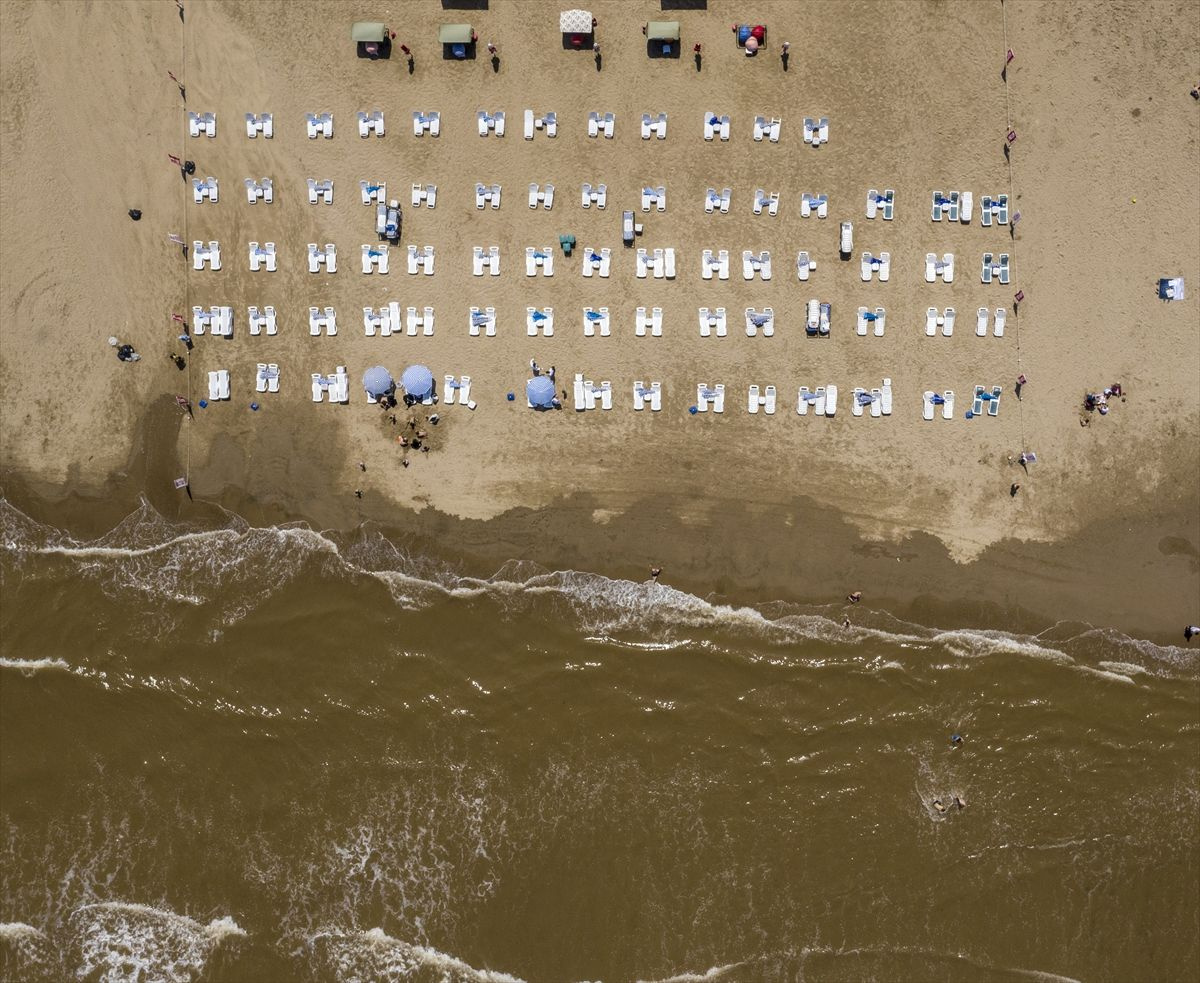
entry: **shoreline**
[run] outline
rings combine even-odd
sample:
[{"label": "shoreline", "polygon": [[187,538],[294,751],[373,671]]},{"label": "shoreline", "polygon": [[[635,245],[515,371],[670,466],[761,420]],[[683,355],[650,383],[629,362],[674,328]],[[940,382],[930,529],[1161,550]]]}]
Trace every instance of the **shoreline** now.
[{"label": "shoreline", "polygon": [[[544,507],[511,509],[490,520],[456,518],[429,507],[418,513],[377,496],[347,504],[342,493],[301,489],[260,496],[247,491],[247,477],[227,462],[193,471],[206,484],[218,483],[220,492],[189,497],[170,486],[178,467],[171,414],[151,406],[128,464],[100,486],[55,495],[55,487],[8,468],[0,473],[0,495],[35,520],[85,540],[104,535],[145,501],[169,521],[219,525],[230,513],[259,528],[301,522],[316,530],[347,532],[366,527],[471,577],[486,579],[508,562],[526,560],[552,570],[570,570],[636,582],[648,581],[650,566],[663,567],[662,583],[716,603],[762,609],[776,603],[808,604],[832,619],[862,611],[946,629],[992,629],[1036,634],[1063,622],[1079,622],[1159,643],[1179,643],[1176,625],[1200,583],[1200,556],[1191,544],[1200,534],[1200,497],[1180,499],[1136,520],[1099,521],[1057,542],[999,541],[964,563],[953,559],[946,545],[930,532],[908,531],[886,540],[866,537],[838,509],[802,496],[774,503],[708,498],[708,515],[685,517],[678,508],[689,503],[657,495],[634,500],[617,513],[605,508],[612,500],[586,493],[565,496]],[[862,590],[860,606],[845,603],[847,593]]]}]

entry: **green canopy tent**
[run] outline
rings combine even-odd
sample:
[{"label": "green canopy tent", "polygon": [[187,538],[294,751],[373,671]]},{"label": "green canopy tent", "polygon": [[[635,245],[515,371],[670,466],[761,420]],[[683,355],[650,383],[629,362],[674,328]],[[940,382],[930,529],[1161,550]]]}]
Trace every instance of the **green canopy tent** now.
[{"label": "green canopy tent", "polygon": [[680,51],[680,38],[679,21],[651,21],[646,24],[645,31],[647,39],[647,52],[650,57],[679,57]]},{"label": "green canopy tent", "polygon": [[446,24],[439,27],[439,40],[443,47],[443,58],[460,60],[474,57],[477,37],[470,24]]},{"label": "green canopy tent", "polygon": [[356,42],[359,57],[373,58],[386,57],[390,54],[390,37],[387,26],[381,22],[357,22],[352,25],[351,35],[352,41]]}]

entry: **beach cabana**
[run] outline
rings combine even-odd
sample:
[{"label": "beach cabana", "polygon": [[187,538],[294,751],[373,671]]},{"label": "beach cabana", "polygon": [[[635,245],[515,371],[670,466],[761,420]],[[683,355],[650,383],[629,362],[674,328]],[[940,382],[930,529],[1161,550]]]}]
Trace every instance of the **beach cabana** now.
[{"label": "beach cabana", "polygon": [[647,53],[649,57],[673,57],[678,58],[680,54],[680,36],[679,21],[649,21],[643,29],[647,39]]},{"label": "beach cabana", "polygon": [[526,387],[527,399],[534,409],[548,409],[552,407],[556,396],[556,386],[547,376],[539,375],[528,380]]},{"label": "beach cabana", "polygon": [[352,25],[351,35],[352,41],[356,42],[358,57],[371,59],[386,58],[390,57],[391,42],[389,32],[385,24],[381,22],[357,22]]},{"label": "beach cabana", "polygon": [[405,391],[407,398],[418,401],[423,400],[431,396],[433,392],[433,376],[431,370],[427,367],[419,364],[410,366],[404,370],[401,379],[401,384]]},{"label": "beach cabana", "polygon": [[474,59],[476,50],[477,36],[470,24],[446,24],[439,27],[439,40],[443,47],[443,58],[459,60]]},{"label": "beach cabana", "polygon": [[563,47],[570,49],[591,49],[594,42],[594,19],[591,11],[579,9],[561,11],[560,18],[560,31],[563,37]]}]

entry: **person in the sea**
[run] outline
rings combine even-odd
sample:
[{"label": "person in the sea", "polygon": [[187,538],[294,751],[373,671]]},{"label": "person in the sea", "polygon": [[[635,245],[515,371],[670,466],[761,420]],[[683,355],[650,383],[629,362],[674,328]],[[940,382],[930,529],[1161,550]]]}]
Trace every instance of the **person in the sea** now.
[{"label": "person in the sea", "polygon": [[651,578],[656,584],[662,572],[661,567],[656,566],[652,566],[651,571]]},{"label": "person in the sea", "polygon": [[932,802],[933,807],[940,813],[945,813],[946,808],[940,798],[935,798]]},{"label": "person in the sea", "polygon": [[1200,636],[1200,626],[1189,625],[1184,628],[1184,635],[1185,641],[1190,642],[1193,637]]},{"label": "person in the sea", "polygon": [[855,591],[847,596],[846,600],[851,603],[857,603],[861,600],[862,596],[862,591]]}]

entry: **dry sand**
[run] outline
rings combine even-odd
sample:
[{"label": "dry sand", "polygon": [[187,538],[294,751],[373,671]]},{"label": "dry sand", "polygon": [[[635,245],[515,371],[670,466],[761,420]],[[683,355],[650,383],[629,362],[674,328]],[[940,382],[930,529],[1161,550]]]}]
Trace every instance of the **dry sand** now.
[{"label": "dry sand", "polygon": [[[50,498],[99,492],[113,474],[134,488],[153,469],[153,497],[187,510],[158,485],[187,470],[195,499],[224,500],[248,512],[344,525],[366,517],[448,536],[481,561],[519,556],[636,578],[658,556],[698,589],[833,599],[862,577],[872,598],[940,598],[1164,631],[1196,615],[1200,454],[1198,114],[1200,8],[1192,4],[719,3],[663,15],[657,4],[594,2],[604,63],[561,48],[556,5],[502,2],[464,12],[428,2],[354,10],[335,5],[190,3],[183,26],[172,3],[6,4],[1,8],[0,369],[4,474]],[[403,469],[391,429],[354,386],[349,407],[310,403],[308,375],[346,364],[353,381],[375,363],[472,376],[477,411],[446,407],[430,452]],[[404,243],[436,246],[437,275],[409,278],[395,249],[387,278],[359,274],[359,245],[374,240],[358,179],[382,179],[402,201],[414,180],[439,185],[437,210],[405,208]],[[531,414],[520,398],[530,356],[557,367],[561,387],[577,371],[614,382],[613,412]],[[930,223],[930,190],[1009,191],[1002,145],[1009,117],[1017,131],[1011,179],[1018,230]],[[620,240],[620,215],[646,183],[667,185],[669,210],[648,215],[640,245],[677,249],[676,281],[640,281]],[[560,232],[614,252],[612,278],[587,280],[560,254],[553,281],[523,277],[524,246],[555,243]],[[219,302],[235,308],[233,340],[200,339],[184,375],[164,357],[178,347],[169,313]],[[391,301],[437,309],[436,337],[364,338],[359,310]],[[151,470],[138,456],[174,428],[172,394],[202,395],[207,370],[230,368],[235,398],[185,421]],[[356,15],[386,19],[415,53],[415,64],[356,60],[347,30]],[[501,65],[441,60],[437,24],[466,19],[500,48]],[[866,284],[836,256],[837,222],[854,220],[857,249],[892,252],[892,282]],[[640,23],[668,15],[681,20],[684,50],[702,41],[704,61],[647,59]],[[897,405],[891,419],[852,418],[850,392],[892,377]],[[221,202],[197,206],[166,154],[181,153],[221,181]],[[834,382],[842,391],[836,420],[796,417],[796,387]],[[165,236],[222,241],[224,270],[194,273]],[[1017,288],[1026,296],[1004,339],[974,337],[975,308],[1008,304]],[[1078,425],[1082,393],[1120,380],[1129,397],[1086,429]],[[748,14],[770,27],[766,50],[749,60],[734,45],[729,24]],[[167,70],[187,84],[187,107],[218,114],[217,139],[187,139],[183,104]],[[974,383],[1005,386],[999,419],[962,420]],[[688,415],[697,382],[725,382],[729,395],[723,417]],[[803,305],[813,295],[834,304],[833,338],[804,338]],[[922,422],[921,391],[956,389],[958,420]],[[868,187],[897,189],[896,221],[865,221],[862,203]],[[1012,288],[978,282],[983,251],[1013,253]],[[282,365],[282,392],[249,411],[258,361]],[[696,306],[726,306],[732,317],[728,339],[699,339]],[[559,113],[558,139],[521,140],[524,108]],[[558,313],[553,341],[525,337],[524,307],[551,304]],[[775,338],[745,338],[741,310],[770,304],[778,314]],[[728,283],[700,280],[701,249],[729,249],[735,265]],[[252,339],[244,323],[247,304],[278,308],[280,335]],[[741,281],[741,249],[771,249],[773,282]],[[860,304],[888,308],[886,337],[856,337],[853,313]],[[924,337],[924,309],[935,305],[959,310],[954,338]],[[339,273],[308,275],[305,243],[337,243]],[[632,380],[662,380],[664,411],[633,413]],[[744,396],[748,384],[779,386],[779,413],[747,415]],[[276,241],[280,272],[249,274],[245,243]],[[472,244],[501,246],[502,277],[469,275]],[[923,283],[925,252],[955,252],[955,283]],[[1154,299],[1155,278],[1184,274],[1194,299],[1168,306]],[[633,337],[635,306],[664,307],[664,338]],[[497,307],[499,337],[468,337],[468,305]],[[613,337],[583,338],[582,305],[610,306]],[[378,106],[388,116],[386,138],[359,140],[353,113]],[[337,307],[338,337],[308,337],[308,305]],[[829,116],[831,143],[815,152],[800,141],[803,115]],[[704,144],[700,116],[710,110],[732,115],[731,142]],[[636,125],[643,110],[670,114],[668,140],[641,142]],[[247,110],[274,113],[275,139],[247,141],[241,120]],[[310,110],[335,113],[335,139],[307,141],[302,118]],[[409,122],[414,108],[441,111],[442,137],[414,139]],[[587,111],[616,112],[616,140],[586,139]],[[784,117],[779,145],[751,142],[756,113]],[[243,177],[273,177],[276,203],[247,205]],[[507,136],[478,138],[476,110],[506,110]],[[733,187],[730,215],[703,214],[705,187]],[[503,208],[474,210],[475,181],[503,184]],[[801,191],[828,193],[830,218],[799,218]],[[781,191],[779,217],[751,215],[753,188]],[[333,206],[307,204],[305,177],[335,180]],[[579,208],[580,182],[608,184],[607,210]],[[557,185],[553,211],[527,209],[530,181]],[[136,345],[145,360],[123,366],[105,343],[111,333]],[[795,280],[797,249],[819,259],[809,284]],[[1007,462],[1024,448],[1040,457],[1029,477]],[[1010,389],[1019,371],[1031,380],[1019,404]],[[1006,34],[1016,58],[1002,82]],[[780,65],[781,41],[792,41],[790,71]],[[922,572],[894,560],[921,555]]]}]

